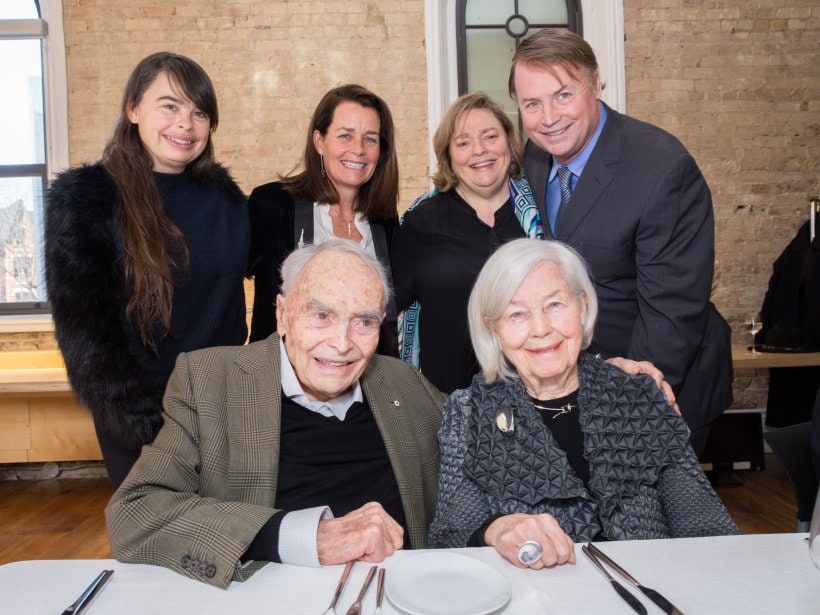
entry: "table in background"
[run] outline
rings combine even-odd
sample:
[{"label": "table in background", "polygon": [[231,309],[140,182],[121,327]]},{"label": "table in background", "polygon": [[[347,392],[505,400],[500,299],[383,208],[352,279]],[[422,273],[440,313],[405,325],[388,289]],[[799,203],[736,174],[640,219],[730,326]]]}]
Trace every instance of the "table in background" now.
[{"label": "table in background", "polygon": [[[73,602],[102,569],[110,568],[116,571],[111,580],[86,611],[86,615],[122,615],[166,613],[197,615],[239,613],[298,615],[319,615],[327,608],[343,566],[332,566],[315,569],[270,563],[244,583],[232,583],[226,592],[155,566],[124,564],[111,560],[48,560],[17,562],[0,566],[0,593],[3,613],[25,613],[29,615],[56,615]],[[660,591],[688,615],[719,613],[748,615],[780,613],[794,615],[817,613],[820,606],[820,572],[811,562],[804,534],[776,534],[602,543],[601,547],[643,583]],[[451,550],[483,561],[505,575],[512,588],[512,602],[500,612],[506,615],[553,613],[635,615],[582,554],[576,544],[577,564],[539,571],[518,569],[505,561],[491,548]],[[356,596],[370,564],[357,562],[337,610],[343,615]],[[384,562],[389,580],[391,568],[419,552],[399,551]],[[370,615],[374,609],[374,584],[364,603],[363,615]],[[661,612],[647,599],[640,595],[650,614]],[[398,613],[386,599],[383,609],[385,615]]]},{"label": "table in background", "polygon": [[732,346],[732,361],[734,369],[760,369],[779,368],[820,366],[820,352],[800,352],[786,353],[764,352],[752,353],[747,345]]},{"label": "table in background", "polygon": [[[764,408],[737,408],[727,410],[712,423],[704,450],[699,458],[706,469],[715,469],[716,473],[710,476],[715,484],[742,484],[742,479],[731,471],[746,469],[763,470],[765,465],[763,434],[763,418]],[[820,366],[820,352],[804,353],[782,353],[764,352],[752,353],[747,345],[734,345],[732,349],[732,361],[734,369],[754,369],[791,368]]]}]

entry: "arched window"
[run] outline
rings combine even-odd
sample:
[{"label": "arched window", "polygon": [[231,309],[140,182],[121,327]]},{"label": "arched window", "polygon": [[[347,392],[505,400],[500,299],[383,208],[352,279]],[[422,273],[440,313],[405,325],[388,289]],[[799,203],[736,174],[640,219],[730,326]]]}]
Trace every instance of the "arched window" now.
[{"label": "arched window", "polygon": [[458,94],[476,91],[483,91],[500,104],[514,121],[518,124],[518,113],[515,105],[508,95],[506,86],[512,58],[521,40],[539,30],[546,28],[565,28],[582,34],[581,8],[577,0],[458,0],[456,12],[457,56],[458,68]]},{"label": "arched window", "polygon": [[[67,164],[67,152],[64,51],[62,32],[62,6],[60,0],[6,0],[0,4],[0,81],[5,86],[0,100],[0,198],[0,314],[27,314],[48,311],[42,256],[43,199],[49,176]],[[55,16],[54,22],[46,19]]]}]

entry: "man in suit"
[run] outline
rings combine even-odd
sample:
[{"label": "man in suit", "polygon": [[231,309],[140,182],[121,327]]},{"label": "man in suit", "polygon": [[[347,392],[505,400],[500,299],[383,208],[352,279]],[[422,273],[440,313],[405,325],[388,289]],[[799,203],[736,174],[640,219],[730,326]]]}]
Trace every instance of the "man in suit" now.
[{"label": "man in suit", "polygon": [[105,510],[112,551],[122,561],[161,565],[225,589],[232,580],[245,580],[268,560],[305,565],[335,564],[354,560],[379,561],[402,547],[424,548],[435,505],[439,458],[436,437],[445,398],[412,367],[396,359],[375,355],[389,290],[382,265],[351,241],[332,240],[295,251],[284,261],[282,293],[277,297],[277,334],[246,346],[213,348],[180,355],[165,393],[165,423],[153,444],[145,446],[136,465]]},{"label": "man in suit", "polygon": [[708,424],[728,407],[732,401],[730,328],[709,301],[714,259],[714,229],[710,191],[692,156],[675,137],[656,127],[618,113],[599,100],[602,87],[594,51],[579,35],[545,28],[522,42],[514,57],[509,80],[510,94],[516,101],[529,139],[525,152],[525,170],[548,236],[574,246],[589,263],[601,307],[591,350],[607,357],[618,356],[654,362],[675,390],[679,406],[692,431],[692,444],[696,451],[702,450]]}]

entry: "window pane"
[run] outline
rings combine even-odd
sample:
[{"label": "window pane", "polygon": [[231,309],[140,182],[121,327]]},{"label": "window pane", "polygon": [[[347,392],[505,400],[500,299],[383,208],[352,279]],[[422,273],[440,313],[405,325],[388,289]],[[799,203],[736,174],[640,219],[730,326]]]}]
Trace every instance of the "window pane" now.
[{"label": "window pane", "polygon": [[34,0],[0,0],[0,19],[36,19],[40,18]]},{"label": "window pane", "polygon": [[0,178],[0,302],[40,301],[46,299],[41,253],[37,246],[37,239],[42,236],[43,189],[44,183],[42,177],[17,177],[13,178]]},{"label": "window pane", "polygon": [[467,81],[468,92],[482,91],[486,93],[506,111],[515,125],[518,125],[518,112],[515,104],[510,97],[507,90],[507,83],[511,62],[515,49],[515,40],[508,35],[504,29],[493,30],[483,29],[466,31],[467,69]]},{"label": "window pane", "polygon": [[468,25],[498,25],[503,26],[511,15],[513,15],[515,6],[513,0],[468,0],[465,9],[465,23]]},{"label": "window pane", "polygon": [[567,9],[565,0],[519,0],[519,7],[520,13],[526,17],[530,24],[566,24],[568,21]]},{"label": "window pane", "polygon": [[[40,40],[0,40],[0,83],[3,83],[6,94],[0,97],[0,133],[4,136],[0,142],[0,164],[43,164],[45,160],[41,46]],[[16,94],[9,96],[9,92]]]}]

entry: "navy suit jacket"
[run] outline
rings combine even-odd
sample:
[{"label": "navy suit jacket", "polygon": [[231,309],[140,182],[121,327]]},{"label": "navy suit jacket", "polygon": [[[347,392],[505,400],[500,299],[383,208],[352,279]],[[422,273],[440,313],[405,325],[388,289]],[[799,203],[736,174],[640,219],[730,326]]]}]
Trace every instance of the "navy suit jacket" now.
[{"label": "navy suit jacket", "polygon": [[[714,262],[714,223],[710,191],[694,159],[676,138],[657,127],[639,121],[607,108],[608,116],[602,132],[567,205],[559,212],[553,237],[578,249],[590,267],[599,301],[599,315],[591,350],[606,357],[621,356],[655,363],[675,389],[682,412],[692,431],[704,426],[731,405],[732,397],[731,341],[728,325],[709,301]],[[547,220],[545,197],[552,156],[529,141],[525,153],[525,173],[531,184],[542,220]]]}]

